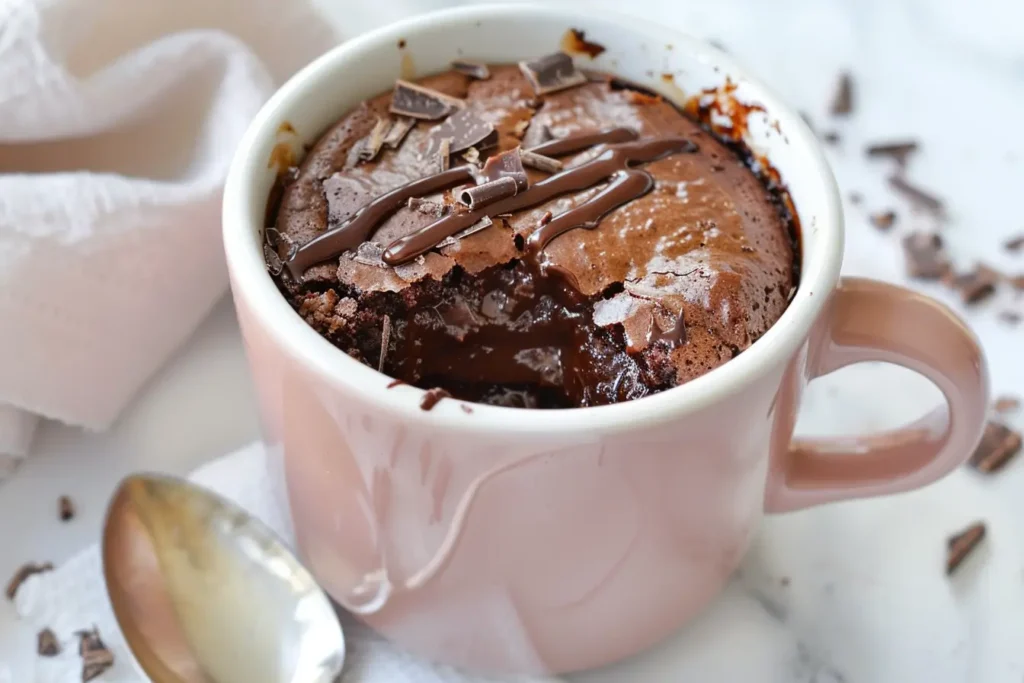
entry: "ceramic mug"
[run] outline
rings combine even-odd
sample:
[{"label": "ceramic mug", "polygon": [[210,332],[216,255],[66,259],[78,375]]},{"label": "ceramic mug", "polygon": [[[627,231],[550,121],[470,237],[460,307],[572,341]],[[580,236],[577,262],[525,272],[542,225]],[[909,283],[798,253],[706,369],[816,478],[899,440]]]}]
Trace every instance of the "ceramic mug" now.
[{"label": "ceramic mug", "polygon": [[[288,81],[259,113],[240,146],[225,189],[223,225],[232,289],[257,390],[267,442],[283,459],[283,479],[301,556],[332,596],[382,634],[421,656],[479,670],[558,672],[594,667],[631,655],[657,642],[699,612],[718,593],[739,563],[763,514],[782,512],[833,501],[905,491],[935,481],[961,464],[980,438],[989,393],[985,364],[975,338],[948,309],[917,293],[881,282],[840,277],[844,223],[837,187],[817,141],[798,115],[721,51],[668,28],[621,17],[523,5],[483,5],[427,14],[363,35],[332,50]],[[524,410],[443,400],[429,413],[419,408],[423,390],[408,386],[389,388],[389,378],[347,356],[308,327],[278,292],[264,265],[262,246],[266,207],[281,150],[297,153],[358,102],[390,88],[396,76],[440,72],[458,55],[494,62],[512,62],[553,52],[569,28],[580,29],[607,50],[585,65],[617,74],[675,99],[733,81],[737,100],[762,104],[765,113],[751,115],[749,144],[781,174],[801,220],[801,282],[787,310],[767,333],[738,357],[682,386],[629,403],[564,410]],[[791,440],[803,389],[813,378],[861,361],[887,361],[913,369],[939,386],[947,405],[929,418],[887,434],[808,442]],[[674,85],[656,76],[666,72],[674,73]]]}]

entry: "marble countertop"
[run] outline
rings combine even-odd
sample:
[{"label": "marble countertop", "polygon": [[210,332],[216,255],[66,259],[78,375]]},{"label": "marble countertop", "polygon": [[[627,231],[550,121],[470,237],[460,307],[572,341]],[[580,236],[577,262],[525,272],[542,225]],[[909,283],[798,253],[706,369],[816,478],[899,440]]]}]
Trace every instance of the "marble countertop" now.
[{"label": "marble countertop", "polygon": [[[1024,324],[1014,327],[998,317],[1003,310],[1024,313],[1024,299],[1007,291],[968,309],[943,285],[909,282],[904,277],[899,238],[908,231],[935,227],[886,187],[891,162],[866,158],[862,150],[867,143],[912,137],[923,145],[907,169],[909,179],[946,200],[950,220],[940,228],[958,267],[967,269],[980,260],[1013,274],[1024,274],[1024,255],[1005,252],[1000,243],[1024,230],[1016,202],[1024,186],[1024,143],[1014,127],[1024,106],[1024,4],[1011,0],[808,0],[685,2],[632,0],[629,9],[720,42],[812,120],[818,131],[836,131],[841,140],[827,150],[845,197],[855,191],[865,198],[859,206],[847,203],[848,233],[844,272],[909,284],[950,304],[968,320],[988,353],[995,393],[1024,395]],[[580,682],[667,681],[798,683],[1010,683],[1024,678],[1024,459],[989,477],[965,469],[924,490],[888,498],[838,504],[767,518],[735,581],[704,616],[656,649],[622,664],[576,677]],[[139,469],[182,472],[258,437],[255,405],[230,302],[226,298],[107,434],[89,434],[53,423],[42,428],[28,462],[0,490],[0,576],[8,576],[25,560],[61,561],[96,540],[106,499],[121,476]],[[798,430],[803,433],[838,434],[892,427],[924,413],[939,401],[938,390],[912,373],[888,366],[866,365],[846,369],[811,385]],[[377,4],[319,0],[348,33],[448,1],[398,0]],[[18,625],[8,602],[0,602],[0,659],[14,671],[34,652],[34,635]],[[988,524],[988,538],[952,578],[944,573],[946,536],[978,519]],[[839,71],[854,74],[855,112],[845,120],[831,119],[827,110]],[[895,228],[886,234],[869,225],[868,214],[892,208],[899,214]],[[80,512],[70,524],[56,521],[56,498],[71,494]],[[587,6],[627,9],[614,0],[591,0]],[[1010,418],[1021,429],[1024,415]]]}]

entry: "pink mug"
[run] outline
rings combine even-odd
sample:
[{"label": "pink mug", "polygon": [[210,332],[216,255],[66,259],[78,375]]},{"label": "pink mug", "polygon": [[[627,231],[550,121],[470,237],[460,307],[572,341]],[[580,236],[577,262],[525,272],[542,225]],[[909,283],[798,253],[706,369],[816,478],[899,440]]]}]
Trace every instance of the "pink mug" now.
[{"label": "pink mug", "polygon": [[[262,410],[266,441],[283,462],[282,477],[301,556],[336,601],[387,637],[423,657],[486,671],[565,672],[604,665],[649,647],[695,616],[722,588],[743,556],[762,516],[839,500],[901,492],[934,482],[961,464],[981,437],[989,387],[984,359],[971,332],[944,306],[906,289],[864,279],[840,278],[844,223],[836,184],[815,138],[799,116],[719,50],[674,30],[621,17],[516,4],[472,6],[421,16],[363,35],[330,51],[287,82],[260,112],[244,138],[230,172],[224,198],[224,241],[235,301]],[[295,154],[359,101],[390,88],[396,76],[438,72],[459,55],[495,62],[511,62],[555,51],[568,28],[577,28],[607,49],[587,66],[616,73],[674,99],[733,81],[738,100],[762,104],[765,112],[751,115],[748,143],[768,159],[790,191],[802,224],[802,279],[787,311],[766,334],[738,357],[682,386],[639,400],[601,407],[540,411],[442,401],[429,413],[420,408],[422,389],[389,386],[390,379],[344,354],[306,325],[277,290],[264,265],[262,246],[267,198],[276,177],[272,159]],[[792,441],[803,388],[816,377],[861,361],[888,361],[913,369],[934,382],[945,396],[946,410],[892,433],[823,441]],[[674,85],[659,76],[674,73]]]}]

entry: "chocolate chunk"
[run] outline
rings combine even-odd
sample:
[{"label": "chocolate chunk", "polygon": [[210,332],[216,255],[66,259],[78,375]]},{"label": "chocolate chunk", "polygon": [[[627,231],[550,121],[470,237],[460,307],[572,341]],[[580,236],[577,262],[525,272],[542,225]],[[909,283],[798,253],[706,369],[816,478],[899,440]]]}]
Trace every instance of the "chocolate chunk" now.
[{"label": "chocolate chunk", "polygon": [[92,631],[78,631],[79,641],[79,653],[82,659],[82,682],[86,683],[96,678],[112,666],[114,662],[113,654],[105,645],[101,639],[97,628],[93,627]]},{"label": "chocolate chunk", "polygon": [[384,139],[384,146],[390,149],[398,149],[410,131],[415,127],[416,123],[414,119],[406,117],[398,117],[393,122],[390,129]]},{"label": "chocolate chunk", "polygon": [[1024,234],[1020,234],[1008,240],[1004,243],[1004,247],[1007,251],[1014,252],[1021,251],[1024,247]]},{"label": "chocolate chunk", "polygon": [[605,52],[606,48],[602,45],[586,40],[586,35],[584,31],[574,28],[570,28],[564,36],[561,42],[561,46],[568,54],[584,54],[593,59]]},{"label": "chocolate chunk", "polygon": [[853,83],[851,75],[846,71],[840,74],[836,92],[831,105],[831,112],[833,116],[845,116],[850,114],[853,110]]},{"label": "chocolate chunk", "polygon": [[458,196],[458,200],[473,210],[486,206],[500,200],[515,196],[518,192],[516,179],[510,176],[506,176],[464,189]]},{"label": "chocolate chunk", "polygon": [[484,216],[481,220],[462,231],[441,241],[437,246],[439,248],[447,247],[473,234],[492,226],[493,222],[491,218]]},{"label": "chocolate chunk", "polygon": [[823,133],[822,138],[825,142],[831,145],[838,145],[841,141],[841,137],[838,132],[833,130],[834,131],[827,131]]},{"label": "chocolate chunk", "polygon": [[563,169],[563,165],[561,161],[527,150],[522,150],[520,155],[523,165],[548,173],[557,173]]},{"label": "chocolate chunk", "polygon": [[1010,325],[1015,326],[1021,322],[1022,318],[1021,314],[1014,311],[1003,311],[999,313],[998,318],[1002,321]]},{"label": "chocolate chunk", "polygon": [[359,144],[358,158],[362,161],[371,161],[377,157],[393,124],[390,119],[383,118],[379,118],[368,136],[362,139]]},{"label": "chocolate chunk", "polygon": [[945,217],[945,211],[943,202],[937,198],[921,189],[909,183],[906,179],[899,175],[893,175],[888,180],[890,186],[910,201],[913,205],[934,215],[940,218]]},{"label": "chocolate chunk", "polygon": [[976,522],[964,530],[951,536],[947,541],[947,553],[946,574],[951,576],[974,550],[986,535],[986,528],[983,522]]},{"label": "chocolate chunk", "polygon": [[870,218],[873,225],[880,230],[887,231],[891,229],[895,223],[897,218],[897,214],[894,211],[890,210],[873,214]]},{"label": "chocolate chunk", "polygon": [[442,139],[450,139],[450,154],[456,154],[473,147],[480,149],[487,149],[496,145],[498,141],[498,133],[491,124],[483,120],[471,110],[464,109],[457,112],[448,118],[431,132],[431,151],[436,149]]},{"label": "chocolate chunk", "polygon": [[996,472],[1003,468],[1021,449],[1022,441],[1021,435],[1003,424],[990,421],[986,425],[982,438],[969,460],[969,464],[978,471],[987,474]]},{"label": "chocolate chunk", "polygon": [[525,170],[521,151],[519,147],[514,148],[488,158],[482,170],[483,177],[489,182],[495,181],[504,178],[511,178],[515,181],[516,193],[529,189],[529,179]]},{"label": "chocolate chunk", "polygon": [[66,522],[71,520],[75,515],[76,511],[72,500],[68,496],[64,495],[59,497],[58,502],[58,512],[60,520]]},{"label": "chocolate chunk", "polygon": [[7,584],[5,593],[8,600],[13,600],[18,590],[25,581],[31,576],[53,570],[53,564],[48,562],[43,563],[26,563],[17,570]]},{"label": "chocolate chunk", "polygon": [[918,232],[906,236],[902,241],[907,270],[909,275],[914,278],[930,280],[940,278],[949,271],[950,265],[943,249],[943,243],[941,237],[936,234],[922,233]]},{"label": "chocolate chunk", "polygon": [[464,107],[464,101],[444,94],[435,90],[402,80],[398,80],[395,85],[390,106],[390,111],[395,114],[422,120],[437,120],[449,115],[455,111]]},{"label": "chocolate chunk", "polygon": [[558,52],[533,60],[519,62],[521,69],[537,95],[543,95],[587,83],[588,77],[577,69],[571,57],[563,52]]},{"label": "chocolate chunk", "polygon": [[1021,401],[1018,397],[1009,395],[1004,395],[997,398],[993,404],[993,408],[996,413],[1003,415],[1014,413],[1020,409],[1021,405]]},{"label": "chocolate chunk", "polygon": [[893,159],[901,167],[905,166],[911,154],[917,151],[919,144],[915,141],[904,141],[900,142],[893,142],[872,144],[866,147],[866,153],[868,157],[885,157]]},{"label": "chocolate chunk", "polygon": [[451,397],[451,394],[445,390],[440,388],[432,388],[425,392],[420,404],[421,409],[425,411],[429,411],[435,407],[442,399]]},{"label": "chocolate chunk", "polygon": [[439,161],[439,166],[441,173],[450,169],[451,144],[451,138],[444,138],[439,141],[437,153]]},{"label": "chocolate chunk", "polygon": [[446,213],[446,208],[444,204],[437,202],[416,197],[410,197],[407,203],[407,208],[436,218],[440,218]]},{"label": "chocolate chunk", "polygon": [[453,60],[450,64],[452,69],[458,72],[478,80],[485,80],[490,78],[490,74],[489,67],[485,63],[469,60],[459,59]]},{"label": "chocolate chunk", "polygon": [[37,634],[37,652],[40,656],[47,657],[53,657],[61,653],[61,648],[58,640],[54,632],[50,628],[45,628]]},{"label": "chocolate chunk", "polygon": [[953,279],[953,285],[960,293],[962,300],[967,304],[977,303],[994,294],[997,285],[1001,279],[1001,274],[988,267],[978,263],[972,272],[959,275]]}]

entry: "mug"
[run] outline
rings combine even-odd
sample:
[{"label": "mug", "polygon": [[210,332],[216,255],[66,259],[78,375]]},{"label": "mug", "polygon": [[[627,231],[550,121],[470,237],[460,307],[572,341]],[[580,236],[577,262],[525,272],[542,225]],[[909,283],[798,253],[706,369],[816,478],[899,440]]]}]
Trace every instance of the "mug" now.
[{"label": "mug", "polygon": [[[719,49],[665,27],[617,16],[518,4],[463,7],[421,16],[362,35],[330,51],[289,80],[261,110],[240,144],[224,193],[223,230],[232,288],[260,405],[267,444],[282,458],[282,479],[301,557],[334,599],[380,633],[418,655],[478,671],[558,673],[600,666],[644,650],[692,618],[720,591],[742,558],[762,516],[839,500],[901,492],[934,482],[962,463],[981,437],[988,398],[987,370],[977,342],[968,329],[945,307],[912,291],[870,280],[840,277],[844,230],[840,196],[819,144],[799,116]],[[390,385],[391,379],[351,358],[308,327],[280,294],[265,267],[262,247],[268,196],[275,181],[274,159],[293,157],[354,105],[391,87],[396,77],[437,73],[458,56],[505,64],[554,52],[570,27],[607,48],[584,66],[617,74],[674,100],[727,84],[736,100],[762,106],[750,115],[747,143],[779,173],[801,220],[801,281],[786,312],[752,347],[703,376],[653,396],[608,406],[553,410],[528,410],[443,400],[430,411],[421,410],[422,389]],[[925,419],[893,432],[835,440],[793,441],[792,436],[803,389],[813,378],[862,361],[886,361],[907,367],[929,378],[944,394],[945,406]]]}]

